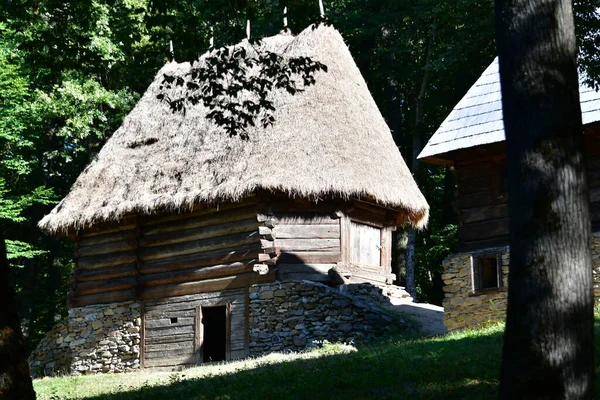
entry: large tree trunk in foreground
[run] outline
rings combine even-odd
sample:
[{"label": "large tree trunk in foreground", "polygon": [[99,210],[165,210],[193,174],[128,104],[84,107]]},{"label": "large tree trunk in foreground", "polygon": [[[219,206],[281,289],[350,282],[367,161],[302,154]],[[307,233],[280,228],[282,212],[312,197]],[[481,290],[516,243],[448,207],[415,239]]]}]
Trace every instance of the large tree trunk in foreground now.
[{"label": "large tree trunk in foreground", "polygon": [[9,270],[5,242],[0,228],[0,399],[18,399],[27,400],[36,398],[29,372],[19,319],[16,308],[13,289],[9,282]]},{"label": "large tree trunk in foreground", "polygon": [[501,369],[500,397],[504,399],[592,399],[594,366],[592,268],[590,256],[590,222],[576,64],[576,49],[571,3],[565,0],[496,0],[496,29],[502,89],[507,152],[510,225],[510,265],[507,318]]}]

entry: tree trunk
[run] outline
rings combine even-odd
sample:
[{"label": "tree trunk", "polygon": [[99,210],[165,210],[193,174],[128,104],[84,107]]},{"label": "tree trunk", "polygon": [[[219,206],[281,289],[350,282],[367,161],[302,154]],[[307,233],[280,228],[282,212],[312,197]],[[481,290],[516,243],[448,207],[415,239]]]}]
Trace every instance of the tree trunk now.
[{"label": "tree trunk", "polygon": [[590,253],[590,220],[576,64],[576,49],[571,2],[564,0],[496,0],[496,30],[500,67],[507,152],[510,226],[510,266],[507,317],[501,371],[500,395],[501,399],[592,399],[594,354],[592,271]]},{"label": "tree trunk", "polygon": [[21,332],[20,321],[16,309],[13,289],[9,282],[9,270],[5,242],[0,228],[0,399],[20,399],[27,400],[36,398],[29,372],[25,349]]},{"label": "tree trunk", "polygon": [[[424,73],[416,100],[415,109],[415,131],[413,135],[412,146],[412,161],[411,168],[415,181],[419,184],[419,164],[418,155],[422,149],[423,131],[424,102],[429,79],[431,58],[437,27],[437,18],[434,17],[431,30],[425,51],[425,56]],[[417,302],[417,297],[415,279],[416,257],[416,228],[411,228],[408,234],[407,250],[406,255],[406,290],[412,297],[414,302]]]}]

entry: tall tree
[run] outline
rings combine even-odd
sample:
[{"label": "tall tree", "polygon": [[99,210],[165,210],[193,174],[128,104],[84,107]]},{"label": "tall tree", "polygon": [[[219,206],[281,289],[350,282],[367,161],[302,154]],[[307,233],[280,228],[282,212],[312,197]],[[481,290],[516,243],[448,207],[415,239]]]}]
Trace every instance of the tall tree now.
[{"label": "tall tree", "polygon": [[10,283],[9,274],[9,267],[5,242],[2,230],[0,228],[0,399],[17,399],[30,400],[36,398],[29,372],[25,348],[21,331],[20,321],[16,309],[13,288]]},{"label": "tall tree", "polygon": [[592,267],[589,250],[590,230],[589,200],[583,151],[583,136],[578,92],[577,51],[571,2],[567,0],[496,0],[496,32],[499,58],[507,152],[510,228],[510,267],[507,316],[501,372],[500,398],[592,399],[594,366]]}]

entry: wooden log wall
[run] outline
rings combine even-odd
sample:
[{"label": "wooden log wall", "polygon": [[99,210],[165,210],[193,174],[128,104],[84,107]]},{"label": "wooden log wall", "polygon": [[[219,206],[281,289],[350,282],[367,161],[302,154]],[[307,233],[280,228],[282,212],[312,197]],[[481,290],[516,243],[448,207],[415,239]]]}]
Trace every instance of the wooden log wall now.
[{"label": "wooden log wall", "polygon": [[178,365],[196,365],[202,362],[200,357],[201,347],[201,325],[199,308],[206,307],[220,306],[230,304],[230,333],[227,338],[228,342],[226,360],[245,358],[248,354],[248,344],[246,339],[247,323],[246,314],[247,308],[246,295],[246,289],[236,289],[224,291],[181,296],[171,298],[145,301],[144,310],[144,338],[142,367],[166,367]]},{"label": "wooden log wall", "polygon": [[330,280],[328,272],[337,262],[341,261],[340,244],[340,217],[333,212],[335,205],[330,202],[316,205],[312,204],[303,205],[283,200],[279,202],[271,200],[265,222],[265,226],[271,226],[270,237],[264,235],[261,241],[263,249],[275,248],[277,252],[277,263],[278,279],[283,281],[298,280],[310,280],[320,282],[326,282]]},{"label": "wooden log wall", "polygon": [[[459,230],[459,251],[463,252],[483,249],[491,247],[508,245],[508,204],[507,193],[502,191],[502,170],[506,165],[504,148],[491,145],[485,150],[481,150],[477,153],[466,150],[456,157],[455,166],[458,194]],[[593,231],[600,231],[600,124],[584,126],[585,136],[586,164],[588,175],[592,227]]]},{"label": "wooden log wall", "polygon": [[125,218],[121,224],[101,227],[83,234],[77,240],[76,269],[70,302],[71,307],[92,304],[109,303],[136,299],[144,300],[245,287],[255,283],[275,280],[274,273],[260,276],[253,271],[261,245],[259,237],[256,199],[249,198],[239,203],[229,204],[216,208],[202,208],[186,214],[170,214]]},{"label": "wooden log wall", "polygon": [[458,195],[459,229],[459,251],[471,251],[490,247],[506,245],[508,241],[508,208],[507,195],[503,187],[502,178],[502,170],[505,166],[505,161],[501,159],[489,159],[466,165],[456,165],[456,172]]}]

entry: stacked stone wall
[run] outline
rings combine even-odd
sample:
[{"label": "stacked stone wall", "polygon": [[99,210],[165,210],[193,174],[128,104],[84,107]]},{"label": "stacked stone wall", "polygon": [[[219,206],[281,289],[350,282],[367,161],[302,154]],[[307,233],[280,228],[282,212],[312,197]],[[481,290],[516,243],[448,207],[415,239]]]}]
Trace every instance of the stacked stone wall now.
[{"label": "stacked stone wall", "polygon": [[[510,259],[508,247],[485,249],[485,253],[501,252],[503,288],[495,291],[475,293],[473,289],[472,258],[483,251],[451,255],[444,260],[443,265],[445,273],[443,275],[445,299],[443,303],[445,315],[444,322],[449,330],[453,330],[480,325],[489,322],[501,321],[505,319],[507,295],[509,264]],[[591,253],[593,266],[593,286],[596,305],[600,303],[600,232],[593,232],[592,237]]]},{"label": "stacked stone wall", "polygon": [[491,249],[486,249],[485,253],[501,252],[502,274],[503,287],[496,290],[484,291],[478,293],[474,291],[473,286],[472,257],[478,253],[464,253],[452,255],[445,259],[443,263],[444,271],[442,278],[444,282],[443,288],[445,295],[443,304],[444,310],[444,322],[449,330],[453,330],[480,325],[485,323],[503,320],[506,308],[509,256],[507,247]]},{"label": "stacked stone wall", "polygon": [[[372,302],[367,302],[347,292],[361,293],[368,298],[378,298],[371,291],[372,285],[356,285],[360,287],[345,288],[344,292],[322,284],[309,281],[254,285],[250,289],[249,319],[250,335],[250,355],[258,355],[273,351],[290,350],[301,350],[319,341],[369,341],[382,336],[394,326],[402,325],[403,321]],[[389,303],[389,299],[381,296],[380,301]]]},{"label": "stacked stone wall", "polygon": [[140,365],[140,333],[141,327],[140,304],[135,302],[127,302],[104,305],[94,305],[69,309],[68,317],[49,332],[30,356],[30,368],[34,376],[53,375],[58,373],[75,375],[105,372],[124,372],[138,369]]}]

